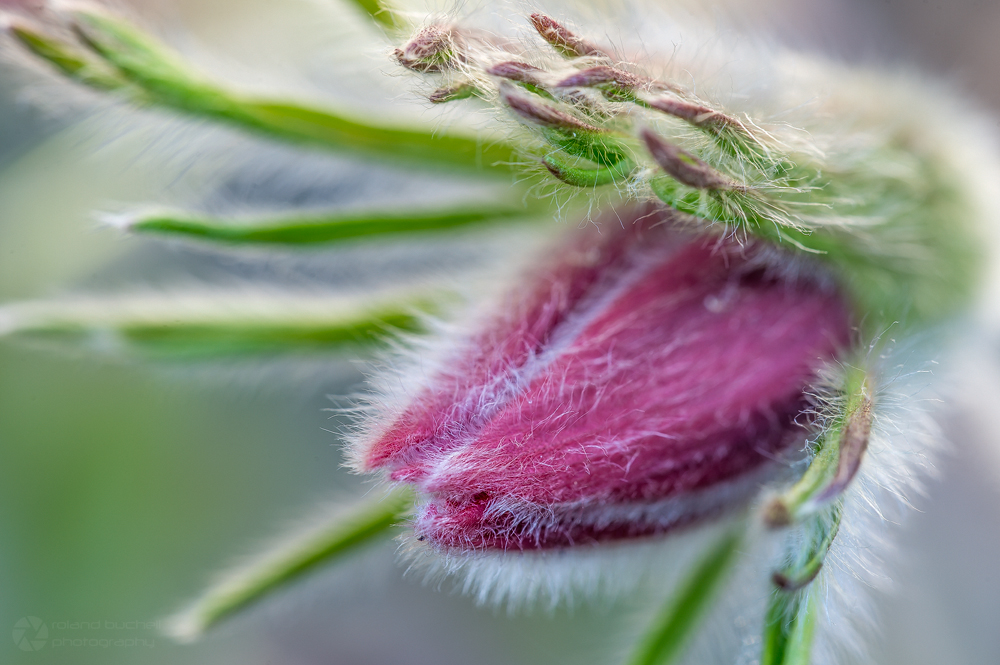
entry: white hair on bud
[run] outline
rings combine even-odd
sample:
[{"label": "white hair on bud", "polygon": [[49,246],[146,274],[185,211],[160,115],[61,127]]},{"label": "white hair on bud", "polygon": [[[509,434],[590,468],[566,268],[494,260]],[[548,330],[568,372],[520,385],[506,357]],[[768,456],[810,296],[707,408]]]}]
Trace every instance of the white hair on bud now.
[{"label": "white hair on bud", "polygon": [[666,538],[654,537],[570,548],[517,552],[485,552],[459,553],[440,552],[417,540],[411,533],[400,537],[400,554],[408,565],[407,571],[438,587],[444,586],[446,582],[481,605],[503,608],[510,612],[538,609],[549,611],[596,601],[611,601],[635,595],[640,585],[651,584],[665,592],[680,582],[702,554],[731,524],[726,520],[703,527],[680,530]]}]

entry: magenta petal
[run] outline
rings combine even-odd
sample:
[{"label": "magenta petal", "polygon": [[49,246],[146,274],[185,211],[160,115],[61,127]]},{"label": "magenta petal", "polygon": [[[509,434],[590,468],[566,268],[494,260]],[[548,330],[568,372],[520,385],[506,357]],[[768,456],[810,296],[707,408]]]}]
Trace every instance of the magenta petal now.
[{"label": "magenta petal", "polygon": [[850,320],[847,307],[828,282],[781,269],[779,254],[741,246],[734,241],[685,235],[671,228],[659,214],[629,221],[622,230],[606,223],[603,236],[584,231],[579,243],[529,279],[511,299],[512,307],[472,343],[470,356],[455,362],[456,372],[441,377],[368,452],[369,466],[389,468],[392,478],[415,483],[426,500],[418,514],[417,533],[442,546],[461,549],[549,547],[656,533],[715,514],[744,502],[758,488],[760,471],[776,453],[802,439],[803,430],[792,422],[805,404],[804,392],[821,364],[849,342]]},{"label": "magenta petal", "polygon": [[426,454],[439,455],[458,443],[463,435],[487,422],[498,404],[508,398],[512,390],[507,377],[509,369],[520,367],[550,344],[552,335],[578,307],[582,299],[597,288],[603,277],[620,263],[639,230],[612,229],[613,233],[602,236],[597,228],[589,227],[578,233],[574,241],[551,256],[551,261],[526,278],[495,318],[470,341],[467,354],[450,362],[451,372],[437,377],[431,389],[418,396],[397,421],[365,451],[364,466],[368,471],[379,468],[401,469],[394,476],[400,480],[412,480],[415,465]]}]

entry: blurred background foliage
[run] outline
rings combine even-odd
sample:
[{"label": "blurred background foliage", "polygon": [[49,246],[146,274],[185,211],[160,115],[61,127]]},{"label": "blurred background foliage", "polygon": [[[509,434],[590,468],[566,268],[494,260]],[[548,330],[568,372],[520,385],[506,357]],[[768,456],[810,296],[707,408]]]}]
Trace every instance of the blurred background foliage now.
[{"label": "blurred background foliage", "polygon": [[[9,631],[22,616],[37,616],[49,624],[49,638],[141,639],[132,647],[52,646],[27,653],[6,637],[0,641],[0,661],[15,664],[221,663],[302,665],[325,663],[521,663],[606,662],[626,640],[613,635],[634,630],[627,607],[588,608],[549,616],[508,616],[476,608],[468,599],[427,589],[395,565],[392,545],[370,548],[194,646],[177,646],[152,629],[124,627],[125,622],[158,621],[196,594],[219,566],[280,531],[280,525],[310,512],[317,501],[359,495],[367,485],[342,471],[338,421],[329,417],[327,396],[361,389],[362,367],[334,357],[276,367],[236,364],[199,368],[153,365],[86,350],[68,351],[0,341],[0,628]],[[295,282],[377,279],[380,269],[448,269],[419,258],[373,261],[366,277],[322,267],[346,257],[315,255],[304,266],[263,265],[253,255],[233,262],[206,251],[127,238],[95,224],[92,211],[129,203],[225,199],[227,205],[319,205],[364,195],[364,167],[313,155],[318,167],[295,186],[272,184],[289,154],[263,144],[261,155],[272,162],[218,175],[216,167],[244,158],[236,134],[193,128],[161,116],[81,106],[66,114],[49,102],[53,87],[38,87],[8,62],[0,76],[0,302],[45,296],[93,286],[166,285],[193,275],[212,280],[280,275]],[[995,446],[1000,437],[982,425],[985,399],[954,405],[949,423],[957,454],[942,462],[942,478],[904,533],[898,595],[882,600],[886,621],[881,649],[873,663],[1000,663],[1000,572],[992,561],[1000,543],[996,476],[965,442],[973,438]],[[217,69],[252,87],[273,76],[295,90],[323,89],[350,101],[399,108],[409,81],[382,75],[384,54],[355,19],[332,20],[329,6],[304,0],[184,0],[144,8],[193,34],[187,44]],[[1000,79],[993,74],[1000,60],[1000,6],[987,0],[813,0],[802,2],[771,1],[751,6],[749,17],[790,42],[850,59],[914,63],[950,80],[986,105],[1000,110]],[[425,183],[410,174],[388,174],[399,181],[397,196],[424,190]],[[474,259],[464,249],[437,248],[455,265]],[[56,623],[101,621],[101,628],[57,629]],[[362,51],[358,59],[325,61],[352,48]],[[997,393],[989,371],[979,397]],[[349,74],[369,73],[370,86]]]}]

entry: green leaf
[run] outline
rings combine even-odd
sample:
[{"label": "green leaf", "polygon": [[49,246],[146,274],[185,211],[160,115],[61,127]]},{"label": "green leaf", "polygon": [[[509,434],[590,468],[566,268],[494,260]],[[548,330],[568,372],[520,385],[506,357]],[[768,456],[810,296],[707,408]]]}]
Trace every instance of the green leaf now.
[{"label": "green leaf", "polygon": [[543,163],[552,175],[561,181],[572,186],[584,188],[592,188],[615,183],[626,179],[635,167],[634,163],[626,159],[613,166],[597,168],[581,168],[568,165],[564,161],[553,155],[543,157]]},{"label": "green leaf", "polygon": [[761,665],[809,665],[816,618],[816,590],[813,584],[838,533],[843,513],[842,500],[837,500],[831,505],[811,515],[790,534],[787,541],[788,554],[785,566],[771,577],[776,587],[767,611],[763,633]]},{"label": "green leaf", "polygon": [[838,500],[826,510],[811,516],[802,527],[803,537],[795,539],[796,546],[790,557],[789,563],[783,568],[773,574],[772,579],[779,588],[787,592],[797,591],[808,585],[815,579],[825,562],[825,558],[839,531],[843,510],[842,500]]},{"label": "green leaf", "polygon": [[26,48],[40,58],[47,61],[66,76],[99,90],[120,90],[129,88],[131,84],[112,67],[92,53],[57,39],[36,28],[30,24],[16,18],[10,18],[9,29],[11,34]]},{"label": "green leaf", "polygon": [[588,131],[583,129],[570,129],[544,128],[540,131],[547,142],[573,156],[587,159],[605,167],[611,167],[628,160],[628,148],[616,137],[603,132]]},{"label": "green leaf", "polygon": [[667,665],[679,656],[697,624],[709,606],[730,569],[742,538],[742,532],[734,531],[725,536],[704,558],[657,617],[629,661],[629,665]]},{"label": "green leaf", "polygon": [[318,293],[277,291],[256,287],[239,290],[198,291],[183,293],[136,293],[121,296],[83,297],[13,303],[0,307],[0,334],[63,342],[81,342],[97,350],[132,351],[167,359],[193,359],[229,355],[295,352],[358,352],[382,343],[395,331],[421,331],[420,312],[436,311],[448,296],[440,292],[419,291],[384,294],[373,293],[349,297]]},{"label": "green leaf", "polygon": [[795,593],[775,592],[766,616],[760,665],[809,665],[816,620],[816,604],[813,591],[809,589]]},{"label": "green leaf", "polygon": [[218,623],[321,567],[330,564],[361,546],[381,537],[407,517],[412,508],[414,499],[411,489],[396,489],[387,496],[366,500],[345,513],[336,514],[308,532],[297,537],[210,589],[189,608],[174,619],[171,632],[179,639],[186,641],[193,640]]},{"label": "green leaf", "polygon": [[126,228],[134,232],[176,236],[237,243],[275,244],[290,245],[337,242],[365,238],[443,232],[471,225],[525,218],[526,211],[492,205],[478,208],[460,208],[425,212],[373,211],[250,221],[221,220],[178,214],[157,214],[139,217],[126,223]]},{"label": "green leaf", "polygon": [[[127,23],[100,10],[76,9],[73,14],[80,26],[80,33],[89,47],[111,67],[113,77],[128,83],[116,85],[135,103],[161,106],[234,125],[280,140],[356,154],[393,163],[413,164],[443,169],[508,172],[515,156],[513,147],[503,143],[485,143],[473,137],[446,133],[434,133],[421,128],[380,124],[345,114],[280,100],[258,98],[231,91],[198,72],[156,40]],[[73,64],[60,54],[70,49],[49,37],[46,48],[32,48],[36,54],[48,60],[78,80],[105,89],[112,86],[92,83],[89,78],[72,74]]]},{"label": "green leaf", "polygon": [[293,104],[229,96],[225,108],[215,109],[212,105],[202,106],[197,102],[188,109],[181,109],[216,117],[277,138],[309,145],[317,145],[377,158],[396,164],[403,163],[454,170],[491,171],[509,172],[516,157],[515,148],[505,143],[484,143],[474,138],[444,133],[435,134],[422,130],[372,124],[324,111]]},{"label": "green leaf", "polygon": [[771,526],[778,527],[793,523],[819,510],[841,495],[855,475],[867,446],[872,416],[872,405],[867,372],[859,367],[845,366],[842,393],[842,401],[839,412],[830,425],[817,452],[800,480],[780,496],[775,498],[767,507],[765,517]]}]

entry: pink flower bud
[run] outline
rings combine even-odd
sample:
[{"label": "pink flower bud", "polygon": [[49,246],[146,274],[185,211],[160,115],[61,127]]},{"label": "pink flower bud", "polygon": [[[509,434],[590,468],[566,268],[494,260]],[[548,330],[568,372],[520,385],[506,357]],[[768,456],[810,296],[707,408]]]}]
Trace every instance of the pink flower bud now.
[{"label": "pink flower bud", "polygon": [[540,82],[538,76],[544,71],[539,68],[526,63],[514,61],[506,61],[494,65],[486,71],[489,75],[513,81],[538,85]]},{"label": "pink flower bud", "polygon": [[518,115],[528,121],[546,128],[567,131],[582,131],[598,133],[602,131],[600,128],[585,122],[566,112],[539,101],[537,97],[530,97],[516,93],[511,84],[503,84],[500,88],[500,96],[510,109]]},{"label": "pink flower bud", "polygon": [[805,393],[819,365],[832,359],[849,341],[851,315],[831,281],[783,264],[790,259],[772,250],[678,230],[669,212],[637,208],[583,230],[523,279],[497,312],[393,422],[359,453],[363,469],[387,471],[392,480],[413,483],[421,494],[416,523],[417,534],[440,547],[457,550],[546,548],[654,534],[710,517],[750,500],[775,454],[801,442],[806,432],[794,421],[806,404]]},{"label": "pink flower bud", "polygon": [[704,105],[674,97],[662,96],[647,96],[640,97],[645,104],[652,108],[687,121],[697,126],[721,127],[726,126],[741,126],[738,121],[720,112],[714,110]]},{"label": "pink flower bud", "polygon": [[541,37],[551,45],[569,57],[609,57],[605,51],[581,38],[547,15],[536,13],[530,16],[531,23]]},{"label": "pink flower bud", "polygon": [[650,129],[646,128],[639,133],[645,143],[650,154],[660,167],[668,174],[679,182],[688,186],[700,189],[739,189],[739,185],[698,158],[679,147],[665,141]]},{"label": "pink flower bud", "polygon": [[621,88],[631,90],[642,84],[643,80],[627,71],[605,65],[601,65],[576,72],[555,85],[560,88],[577,87],[588,87],[612,84]]},{"label": "pink flower bud", "polygon": [[421,29],[402,49],[395,49],[394,54],[398,62],[403,66],[414,71],[425,73],[439,72],[450,67],[453,60],[462,60],[458,45],[458,38],[454,30],[447,26],[439,25],[432,25]]}]

